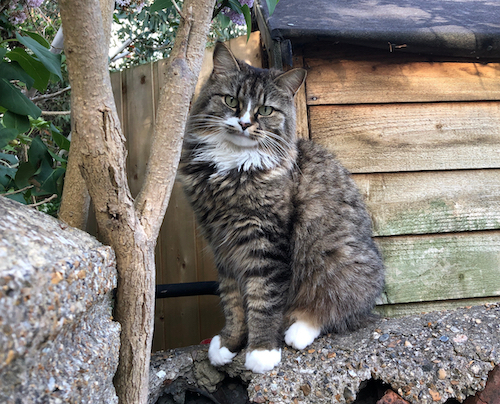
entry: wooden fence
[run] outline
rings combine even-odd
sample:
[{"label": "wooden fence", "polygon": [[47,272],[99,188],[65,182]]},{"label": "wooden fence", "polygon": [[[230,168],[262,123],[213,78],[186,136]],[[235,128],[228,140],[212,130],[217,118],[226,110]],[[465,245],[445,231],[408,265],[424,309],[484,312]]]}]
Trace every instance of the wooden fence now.
[{"label": "wooden fence", "polygon": [[[308,73],[306,84],[297,95],[299,136],[313,139],[333,151],[351,172],[365,198],[372,217],[376,239],[382,250],[387,267],[387,286],[378,308],[384,315],[397,315],[499,300],[500,284],[500,63],[487,64],[425,61],[418,56],[395,56],[389,61],[378,53],[360,49],[331,48],[320,45],[299,49],[294,54],[294,65],[307,67]],[[157,79],[165,61],[111,74],[116,102],[129,149],[128,174],[133,196],[139,191],[146,168],[160,84]],[[193,214],[179,184],[176,182],[158,242],[157,251],[157,284],[216,280],[216,273],[210,251],[198,234]],[[196,344],[220,331],[224,323],[217,296],[200,296],[157,300],[153,350]],[[258,33],[253,33],[249,44],[244,37],[228,43],[237,57],[257,66],[261,66],[261,48]],[[211,51],[207,50],[203,76],[211,72]]]},{"label": "wooden fence", "polygon": [[[156,107],[161,84],[158,79],[166,61],[161,61],[110,74],[118,112],[127,142],[128,150],[127,171],[132,195],[136,196],[142,184],[150,151],[150,141],[155,120]],[[178,180],[174,186],[173,191],[159,237],[156,252],[157,284],[177,283],[216,280],[217,276],[211,253],[205,242],[198,234],[193,213],[184,195]],[[201,296],[158,299],[155,312],[155,329],[153,345],[153,351],[163,349],[197,344],[204,339],[211,337],[219,332],[223,325],[224,321],[217,296]],[[231,40],[227,44],[237,57],[255,66],[261,66],[260,35],[254,32],[247,44],[246,37]],[[212,70],[212,57],[213,49],[207,49],[199,83],[203,82]]]}]

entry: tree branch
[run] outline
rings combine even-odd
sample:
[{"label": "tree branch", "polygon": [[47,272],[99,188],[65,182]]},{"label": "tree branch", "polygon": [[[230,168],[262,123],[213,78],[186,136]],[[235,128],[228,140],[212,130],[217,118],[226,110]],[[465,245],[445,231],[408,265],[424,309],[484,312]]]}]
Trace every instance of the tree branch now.
[{"label": "tree branch", "polygon": [[185,0],[183,7],[183,13],[185,17],[181,21],[173,48],[169,58],[170,62],[164,75],[165,81],[161,91],[156,116],[169,118],[156,121],[154,129],[152,145],[143,187],[136,199],[135,204],[138,214],[147,236],[156,239],[158,234],[171,192],[174,183],[181,150],[187,116],[198,76],[200,72],[213,9],[215,5],[215,0]]},{"label": "tree branch", "polygon": [[69,86],[67,87],[54,93],[46,94],[42,95],[31,98],[31,101],[35,102],[44,100],[56,97],[70,90],[71,90],[71,86]]},{"label": "tree branch", "polygon": [[47,116],[53,116],[70,115],[71,113],[71,111],[42,111],[41,114]]}]

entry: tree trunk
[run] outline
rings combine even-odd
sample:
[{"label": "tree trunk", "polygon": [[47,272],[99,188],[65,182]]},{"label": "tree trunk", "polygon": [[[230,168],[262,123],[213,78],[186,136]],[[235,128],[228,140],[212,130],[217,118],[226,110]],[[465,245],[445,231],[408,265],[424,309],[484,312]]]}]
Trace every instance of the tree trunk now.
[{"label": "tree trunk", "polygon": [[[211,17],[215,0],[185,0],[183,13],[176,40],[165,75],[166,82],[160,95],[157,121],[144,185],[134,204],[128,185],[125,166],[126,160],[125,142],[116,111],[108,72],[106,36],[98,0],[61,0],[60,5],[65,37],[64,43],[72,92],[72,124],[73,138],[78,139],[70,160],[75,159],[94,203],[97,221],[103,241],[114,248],[117,257],[118,283],[116,318],[122,325],[120,359],[115,384],[121,404],[141,404],[147,402],[149,370],[154,317],[155,271],[154,249],[175,177],[189,105],[200,70]],[[79,200],[68,200],[70,207]]]},{"label": "tree trunk", "polygon": [[[58,217],[71,226],[84,230],[86,230],[90,203],[90,196],[87,187],[80,171],[81,159],[78,133],[72,133],[71,138],[71,144],[66,172],[61,205]],[[114,1],[106,0],[100,0],[100,6],[104,37],[104,44],[106,47],[106,55],[108,50],[111,32],[112,17],[114,6]],[[63,31],[61,26],[51,47],[51,51],[60,53],[63,46]]]}]

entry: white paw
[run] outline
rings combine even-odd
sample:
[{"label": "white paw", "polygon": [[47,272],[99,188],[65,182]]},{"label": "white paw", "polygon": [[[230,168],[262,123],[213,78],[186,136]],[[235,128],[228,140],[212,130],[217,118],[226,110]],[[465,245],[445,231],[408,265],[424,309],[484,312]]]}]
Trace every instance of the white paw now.
[{"label": "white paw", "polygon": [[281,359],[281,349],[274,349],[272,350],[254,350],[246,354],[245,367],[255,373],[264,373],[268,371],[273,369],[279,363]]},{"label": "white paw", "polygon": [[212,338],[208,352],[209,360],[213,366],[220,366],[225,365],[231,362],[236,355],[237,354],[231,352],[225,347],[221,347],[220,337],[221,336],[217,335]]},{"label": "white paw", "polygon": [[293,347],[298,350],[302,350],[313,342],[320,334],[321,330],[320,328],[316,328],[305,322],[301,321],[297,321],[291,325],[285,333],[285,341],[288,345]]}]

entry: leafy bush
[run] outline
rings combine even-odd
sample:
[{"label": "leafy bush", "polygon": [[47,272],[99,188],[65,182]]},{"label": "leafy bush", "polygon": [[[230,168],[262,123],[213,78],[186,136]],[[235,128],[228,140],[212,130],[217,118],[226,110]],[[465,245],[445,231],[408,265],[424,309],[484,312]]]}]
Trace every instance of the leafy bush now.
[{"label": "leafy bush", "polygon": [[23,93],[33,88],[44,94],[50,82],[54,82],[62,79],[61,65],[62,57],[49,51],[50,44],[37,33],[23,32],[24,36],[16,33],[15,42],[18,46],[7,48],[10,43],[15,43],[12,39],[4,40],[0,45],[0,111],[3,115],[0,122],[0,193],[19,202],[37,204],[41,201],[53,201],[48,213],[55,213],[62,193],[62,183],[66,167],[69,142],[53,124],[41,118],[41,110]]}]

